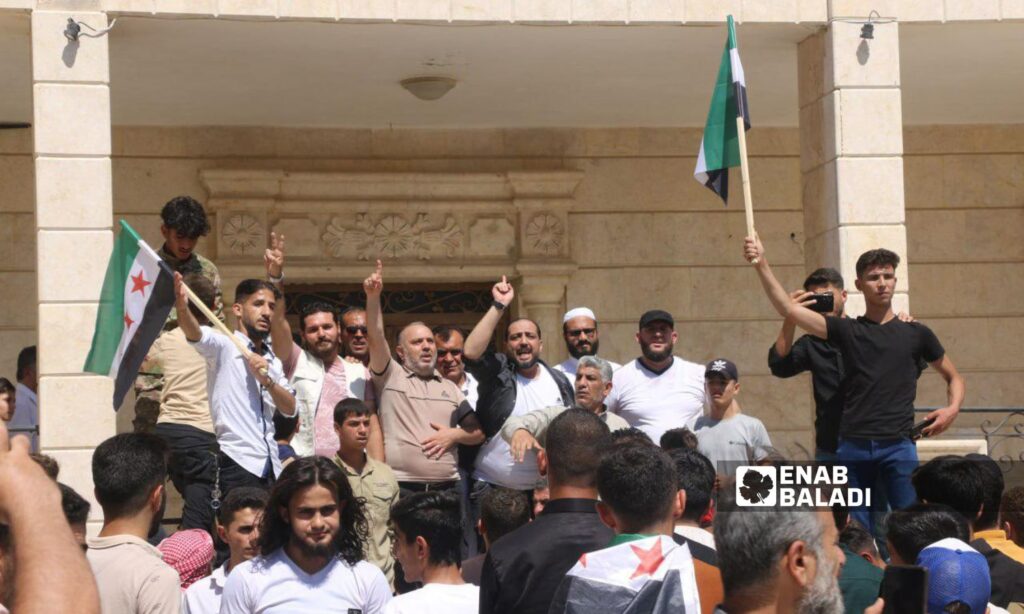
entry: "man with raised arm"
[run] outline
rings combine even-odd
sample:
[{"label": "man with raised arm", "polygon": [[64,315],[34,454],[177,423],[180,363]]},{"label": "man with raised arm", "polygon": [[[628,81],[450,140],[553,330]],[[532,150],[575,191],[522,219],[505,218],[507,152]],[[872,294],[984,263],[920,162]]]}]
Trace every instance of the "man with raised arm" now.
[{"label": "man with raised arm", "polygon": [[[340,341],[339,315],[336,308],[319,300],[300,306],[299,326],[305,349],[293,341],[291,327],[285,316],[286,310],[283,285],[285,253],[285,237],[271,232],[271,246],[265,251],[264,258],[269,282],[275,285],[282,295],[276,303],[271,323],[270,335],[273,347],[296,394],[296,407],[299,420],[299,429],[291,443],[298,456],[320,455],[333,459],[338,450],[339,440],[334,428],[334,409],[338,402],[347,398],[355,398],[374,406],[372,388],[369,384],[369,373],[362,363],[345,360],[339,357]],[[375,413],[370,414],[370,437],[367,447],[368,455],[377,460],[383,460],[383,442],[379,420]]]},{"label": "man with raised arm", "polygon": [[479,395],[477,410],[485,433],[490,439],[481,449],[476,461],[473,478],[477,480],[471,499],[477,502],[490,484],[523,491],[532,490],[539,477],[536,453],[532,450],[519,462],[513,459],[508,443],[498,435],[508,418],[523,415],[533,410],[552,406],[571,407],[575,401],[572,386],[564,374],[548,366],[539,356],[543,346],[539,324],[527,318],[513,319],[505,334],[506,352],[487,352],[487,346],[504,311],[514,299],[514,289],[504,276],[492,289],[493,304],[466,339],[464,354],[467,369],[477,378]]},{"label": "man with raised arm", "polygon": [[[866,314],[855,319],[821,315],[799,304],[784,290],[771,271],[760,239],[756,235],[745,239],[744,256],[754,265],[766,294],[777,312],[811,334],[830,341],[839,346],[847,378],[837,453],[840,461],[850,467],[851,487],[873,487],[879,477],[883,482],[893,509],[901,509],[914,503],[915,494],[910,478],[918,460],[915,446],[910,436],[914,421],[914,401],[916,397],[919,360],[925,359],[947,382],[947,405],[927,414],[930,425],[923,431],[926,436],[937,435],[949,428],[959,412],[965,393],[964,382],[936,336],[927,326],[917,322],[902,322],[892,310],[899,256],[887,249],[874,249],[862,254],[856,264],[856,287],[864,294]],[[853,510],[853,517],[869,530],[873,524],[867,507]]]},{"label": "man with raised arm", "polygon": [[234,335],[249,352],[244,355],[232,340],[208,326],[201,326],[188,307],[189,300],[180,273],[175,273],[176,304],[180,326],[186,338],[207,361],[208,395],[214,428],[219,446],[215,489],[226,495],[233,487],[246,486],[268,487],[282,471],[274,434],[273,417],[276,410],[287,417],[295,415],[295,399],[285,377],[280,363],[267,342],[271,319],[279,293],[269,282],[252,279],[244,280],[238,284],[232,309],[238,324]]},{"label": "man with raised arm", "polygon": [[381,295],[383,288],[382,263],[378,260],[373,274],[363,282],[367,298],[367,316],[370,372],[376,390],[387,462],[397,477],[401,494],[438,490],[458,490],[458,445],[478,445],[484,438],[479,422],[459,388],[437,371],[435,340],[431,329],[421,322],[409,323],[398,335],[397,360],[393,359],[385,334],[381,304]]}]

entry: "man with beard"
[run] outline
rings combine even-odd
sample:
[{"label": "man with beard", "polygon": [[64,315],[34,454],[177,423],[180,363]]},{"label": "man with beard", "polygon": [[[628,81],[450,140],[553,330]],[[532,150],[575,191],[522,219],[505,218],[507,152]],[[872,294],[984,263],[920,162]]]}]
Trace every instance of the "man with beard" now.
[{"label": "man with beard", "polygon": [[702,414],[705,405],[704,366],[673,356],[674,344],[678,339],[672,314],[661,310],[651,310],[641,316],[636,337],[643,355],[614,372],[612,391],[606,402],[609,411],[619,414],[632,426],[645,432],[653,441],[658,442],[665,431],[686,425]]},{"label": "man with beard", "polygon": [[[333,411],[338,402],[347,398],[353,398],[365,401],[372,388],[369,384],[369,374],[361,362],[347,361],[339,357],[340,339],[339,316],[334,307],[319,300],[301,305],[298,327],[306,349],[293,342],[291,326],[285,316],[286,308],[283,289],[285,250],[285,237],[271,232],[271,245],[265,252],[264,257],[268,278],[279,290],[281,297],[276,303],[271,324],[271,341],[283,366],[285,375],[295,390],[299,428],[291,444],[297,456],[310,456],[315,454],[331,458],[338,452],[339,442],[334,429]],[[383,459],[383,441],[378,417],[372,413],[368,453],[375,459]]]},{"label": "man with beard", "polygon": [[340,338],[344,357],[347,361],[361,364],[366,368],[369,364],[369,348],[367,336],[368,332],[366,310],[356,307],[349,307],[342,313]]},{"label": "man with beard", "polygon": [[[567,311],[563,317],[563,335],[567,350],[570,356],[564,361],[553,368],[565,374],[570,381],[574,380],[579,360],[585,356],[597,356],[599,349],[599,333],[595,314],[588,307],[579,307]],[[608,361],[613,372],[622,366],[617,363]]]},{"label": "man with beard", "polygon": [[[156,613],[177,614],[181,606],[180,578],[177,572],[162,561],[161,552],[147,542],[147,537],[162,520],[166,500],[164,483],[167,477],[166,446],[158,437],[146,434],[124,433],[108,439],[97,447],[92,457],[92,475],[96,498],[103,510],[103,525],[97,537],[88,539],[87,557],[98,586],[102,611],[106,614]],[[178,313],[189,311],[183,304]]]},{"label": "man with beard", "polygon": [[543,346],[539,324],[527,318],[516,318],[509,324],[505,339],[507,353],[487,352],[487,347],[497,324],[514,297],[513,286],[504,278],[492,288],[493,303],[466,340],[464,356],[468,370],[477,378],[480,397],[477,408],[485,434],[491,439],[480,449],[473,476],[477,481],[470,499],[476,503],[491,484],[524,491],[531,491],[539,476],[535,451],[530,451],[521,462],[515,462],[508,444],[498,435],[509,417],[523,415],[533,410],[551,406],[571,407],[573,403],[573,389],[565,375],[551,368],[539,358]]},{"label": "man with beard", "polygon": [[346,477],[331,460],[318,456],[299,458],[286,468],[273,488],[260,524],[260,556],[240,564],[229,575],[222,599],[220,614],[319,612],[360,612],[364,614],[380,614],[391,599],[391,591],[383,572],[365,560],[366,521],[362,502],[354,495]]},{"label": "man with beard", "polygon": [[421,322],[414,322],[403,328],[398,335],[397,360],[393,359],[385,334],[380,300],[383,287],[382,264],[378,259],[375,272],[364,281],[367,303],[368,340],[370,358],[369,367],[377,395],[384,438],[385,456],[398,481],[402,497],[416,491],[457,490],[459,483],[458,470],[458,445],[479,445],[484,437],[475,414],[458,387],[437,372],[435,339],[429,327]]},{"label": "man with beard", "polygon": [[[759,508],[755,511],[739,509],[730,497],[721,497],[715,521],[714,536],[725,595],[723,604],[716,609],[717,614],[773,613],[780,614],[830,614],[843,611],[842,595],[838,587],[837,576],[846,559],[837,543],[838,533],[831,511],[826,509]],[[880,611],[880,601],[868,611]]]},{"label": "man with beard", "polygon": [[295,399],[284,375],[280,361],[274,354],[267,341],[272,316],[279,294],[275,287],[267,282],[253,279],[244,280],[238,284],[232,309],[239,326],[234,334],[249,351],[245,356],[230,339],[206,326],[201,326],[188,307],[188,299],[181,275],[175,272],[176,302],[180,326],[188,340],[207,361],[207,376],[210,406],[219,449],[214,494],[226,494],[238,486],[268,486],[281,471],[274,434],[273,417],[276,410],[287,417],[295,415]]}]

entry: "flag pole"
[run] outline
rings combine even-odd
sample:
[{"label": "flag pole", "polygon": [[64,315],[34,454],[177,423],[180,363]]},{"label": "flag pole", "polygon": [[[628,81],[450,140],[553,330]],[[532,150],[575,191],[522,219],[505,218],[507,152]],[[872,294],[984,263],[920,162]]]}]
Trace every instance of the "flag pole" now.
[{"label": "flag pole", "polygon": [[[755,233],[752,205],[752,200],[749,177],[744,117],[740,114],[736,119],[741,168],[741,173],[744,201],[747,236],[754,237]],[[753,259],[750,263],[757,264],[757,259]]]},{"label": "flag pole", "polygon": [[211,324],[215,328],[220,332],[227,336],[235,345],[239,351],[244,357],[248,358],[251,352],[203,302],[182,279],[181,285],[185,289],[187,296],[192,304],[195,305]]}]

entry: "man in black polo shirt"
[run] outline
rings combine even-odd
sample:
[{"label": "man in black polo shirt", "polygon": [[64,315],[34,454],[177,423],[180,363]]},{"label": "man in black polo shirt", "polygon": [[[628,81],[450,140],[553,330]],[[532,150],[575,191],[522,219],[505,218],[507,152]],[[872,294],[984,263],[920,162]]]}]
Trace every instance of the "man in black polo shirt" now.
[{"label": "man in black polo shirt", "polygon": [[608,546],[615,533],[600,520],[597,511],[597,474],[602,452],[609,444],[609,429],[595,414],[581,409],[569,409],[554,419],[547,430],[546,448],[538,453],[538,462],[541,472],[547,475],[551,498],[537,519],[509,533],[492,544],[482,567],[479,614],[546,614],[561,580],[583,553]]},{"label": "man in black polo shirt", "polygon": [[[850,466],[850,486],[871,488],[879,477],[884,484],[892,509],[900,509],[913,504],[915,494],[909,478],[917,462],[916,449],[910,435],[913,425],[919,359],[928,362],[947,382],[948,405],[927,414],[931,423],[924,431],[925,436],[937,435],[949,427],[959,412],[964,396],[964,382],[933,332],[922,324],[899,321],[892,309],[892,299],[895,292],[898,255],[886,249],[875,249],[862,254],[856,264],[856,286],[863,294],[866,306],[865,315],[856,319],[825,316],[804,307],[789,296],[771,272],[760,239],[756,237],[746,237],[744,249],[746,259],[753,263],[768,297],[777,311],[803,329],[838,346],[846,374],[846,386],[837,453],[840,461]],[[853,517],[870,530],[873,524],[867,507],[853,509]]]}]

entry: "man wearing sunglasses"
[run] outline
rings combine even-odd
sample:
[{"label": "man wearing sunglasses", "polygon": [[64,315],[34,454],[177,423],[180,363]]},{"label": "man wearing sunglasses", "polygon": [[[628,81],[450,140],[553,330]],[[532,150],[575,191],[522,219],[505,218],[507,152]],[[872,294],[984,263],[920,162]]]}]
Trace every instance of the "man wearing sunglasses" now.
[{"label": "man wearing sunglasses", "polygon": [[367,367],[370,359],[367,332],[366,313],[364,309],[357,307],[350,307],[342,313],[340,336],[342,355],[350,362],[358,362]]},{"label": "man wearing sunglasses", "polygon": [[437,369],[445,379],[449,380],[458,386],[469,404],[475,411],[478,398],[477,379],[465,369],[463,358],[465,339],[464,331],[456,327],[445,325],[439,325],[431,329],[435,339],[437,358]]},{"label": "man wearing sunglasses", "polygon": [[[563,336],[569,356],[566,360],[554,367],[566,375],[570,382],[575,381],[576,372],[580,358],[587,356],[597,356],[599,347],[599,335],[596,317],[593,311],[586,307],[577,307],[566,312],[563,318]],[[611,361],[607,361],[611,366],[613,371],[617,370],[621,365]]]}]

